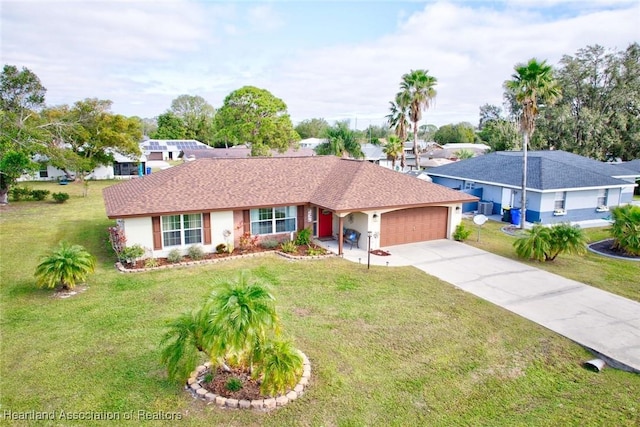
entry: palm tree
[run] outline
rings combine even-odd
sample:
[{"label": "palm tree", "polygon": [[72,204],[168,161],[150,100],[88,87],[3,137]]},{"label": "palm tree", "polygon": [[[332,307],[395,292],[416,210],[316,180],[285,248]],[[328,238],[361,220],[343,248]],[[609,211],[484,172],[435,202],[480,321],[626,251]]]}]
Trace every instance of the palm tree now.
[{"label": "palm tree", "polygon": [[319,145],[316,149],[316,152],[321,155],[333,155],[341,157],[346,153],[354,158],[363,158],[364,154],[361,149],[360,143],[357,140],[356,133],[349,128],[348,122],[344,121],[341,121],[326,129],[327,142]]},{"label": "palm tree", "polygon": [[640,255],[640,207],[629,204],[628,205],[617,207],[611,210],[613,221],[610,231],[611,235],[614,239],[613,247],[631,255]]},{"label": "palm tree", "polygon": [[64,241],[59,243],[59,247],[44,258],[40,264],[36,267],[35,274],[38,285],[42,287],[53,288],[59,284],[64,289],[69,290],[74,288],[77,283],[86,280],[86,277],[95,270],[96,259],[80,245],[71,245]]},{"label": "palm tree", "polygon": [[301,354],[293,345],[290,341],[283,340],[270,342],[264,350],[264,378],[261,387],[262,394],[274,395],[283,390],[294,387],[302,373],[304,361]]},{"label": "palm tree", "polygon": [[405,93],[400,92],[396,96],[395,102],[390,102],[390,114],[386,116],[390,127],[394,129],[396,135],[399,139],[402,145],[401,160],[401,166],[403,170],[406,165],[406,159],[404,149],[404,144],[407,139],[407,129],[409,125],[408,117],[409,101]]},{"label": "palm tree", "polygon": [[255,280],[251,280],[246,272],[242,272],[237,282],[233,283],[222,283],[219,290],[213,292],[210,299],[212,330],[211,357],[217,359],[225,358],[232,365],[253,370],[254,363],[261,360],[261,352],[271,332],[279,333],[279,321],[275,310],[274,299],[265,285]]},{"label": "palm tree", "polygon": [[536,260],[542,262],[555,260],[558,255],[562,253],[575,254],[582,254],[586,252],[587,239],[582,229],[578,226],[563,223],[548,227],[536,223],[531,229],[525,231],[525,235],[519,238],[513,243],[516,249],[516,253],[519,257]]},{"label": "palm tree", "polygon": [[437,93],[434,87],[437,83],[437,79],[429,75],[427,70],[413,70],[402,76],[402,80],[400,85],[401,93],[409,99],[409,117],[413,125],[413,129],[414,145],[413,149],[416,160],[416,168],[420,170],[420,162],[418,142],[418,123],[422,117],[422,110],[430,107],[432,101],[436,96]]},{"label": "palm tree", "polygon": [[527,172],[527,152],[529,141],[535,129],[535,121],[539,111],[538,104],[553,104],[559,99],[561,92],[560,86],[554,78],[552,67],[544,61],[540,62],[533,58],[526,64],[517,64],[512,79],[505,82],[505,88],[515,94],[515,100],[521,105],[520,120],[520,129],[523,135],[523,166],[521,208],[521,228],[523,228],[526,220],[526,194]]},{"label": "palm tree", "polygon": [[388,141],[384,147],[383,150],[387,157],[392,160],[392,168],[395,170],[397,158],[402,156],[404,152],[404,145],[400,139],[396,135],[390,136]]}]

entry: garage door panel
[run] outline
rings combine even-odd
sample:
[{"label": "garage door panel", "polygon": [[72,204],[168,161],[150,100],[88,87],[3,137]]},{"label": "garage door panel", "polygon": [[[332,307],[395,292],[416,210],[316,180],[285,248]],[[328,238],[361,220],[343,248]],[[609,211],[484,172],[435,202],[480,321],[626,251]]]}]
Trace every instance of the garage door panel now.
[{"label": "garage door panel", "polygon": [[381,221],[381,246],[390,246],[408,243],[446,238],[447,231],[448,207],[425,207],[423,208],[414,208],[395,211],[382,214]]}]

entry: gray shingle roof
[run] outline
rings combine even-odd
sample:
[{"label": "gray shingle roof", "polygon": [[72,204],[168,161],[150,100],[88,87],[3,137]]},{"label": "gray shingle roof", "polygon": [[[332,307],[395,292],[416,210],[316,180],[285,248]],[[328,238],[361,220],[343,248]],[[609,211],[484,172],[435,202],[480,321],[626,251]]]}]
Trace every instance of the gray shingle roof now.
[{"label": "gray shingle roof", "polygon": [[[547,190],[629,185],[629,182],[612,177],[620,175],[620,169],[614,169],[608,164],[563,151],[532,151],[528,152],[527,185],[529,189],[543,191]],[[428,170],[429,175],[500,184],[507,186],[520,187],[522,183],[522,151],[504,151],[489,154],[433,168]]]},{"label": "gray shingle roof", "polygon": [[107,217],[112,218],[158,215],[180,212],[196,212],[250,208],[311,203],[338,212],[433,205],[477,201],[475,197],[438,185],[427,182],[363,161],[344,159],[332,156],[280,158],[199,159],[139,178],[117,184],[103,190]]}]

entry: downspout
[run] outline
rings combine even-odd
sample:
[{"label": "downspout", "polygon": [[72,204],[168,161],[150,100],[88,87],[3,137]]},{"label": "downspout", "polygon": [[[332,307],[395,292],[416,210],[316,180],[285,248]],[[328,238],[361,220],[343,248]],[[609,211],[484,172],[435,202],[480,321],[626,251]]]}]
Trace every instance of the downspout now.
[{"label": "downspout", "polygon": [[344,217],[340,216],[339,217],[339,222],[338,243],[338,255],[341,256],[343,255],[343,227]]}]

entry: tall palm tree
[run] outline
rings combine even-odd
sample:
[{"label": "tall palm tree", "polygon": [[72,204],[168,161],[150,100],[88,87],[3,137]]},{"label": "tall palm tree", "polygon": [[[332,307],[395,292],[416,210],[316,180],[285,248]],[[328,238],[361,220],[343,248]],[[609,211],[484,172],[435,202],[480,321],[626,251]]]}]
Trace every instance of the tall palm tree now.
[{"label": "tall palm tree", "polygon": [[94,257],[80,245],[71,245],[64,241],[59,243],[59,247],[44,258],[40,264],[36,267],[35,274],[39,286],[44,287],[53,288],[59,284],[66,290],[73,289],[77,283],[86,280],[87,275],[94,271],[96,262]]},{"label": "tall palm tree", "polygon": [[422,117],[422,110],[427,110],[430,106],[432,101],[436,96],[437,92],[434,88],[437,83],[437,79],[429,75],[427,70],[413,70],[402,76],[402,80],[400,85],[401,91],[410,101],[409,106],[409,117],[413,125],[413,131],[414,143],[413,150],[416,160],[416,167],[420,170],[420,162],[418,142],[418,124]]},{"label": "tall palm tree", "polygon": [[316,152],[321,155],[333,155],[341,157],[346,153],[354,158],[363,158],[364,154],[361,149],[361,145],[357,140],[355,132],[349,128],[349,123],[345,121],[341,121],[326,129],[327,142],[319,145],[316,149]]},{"label": "tall palm tree", "polygon": [[401,166],[403,170],[406,165],[406,159],[404,149],[404,144],[407,139],[407,130],[409,126],[408,114],[409,106],[409,100],[407,95],[401,92],[396,95],[395,102],[390,102],[390,113],[386,116],[389,126],[393,128],[402,145],[401,160]]},{"label": "tall palm tree", "polygon": [[389,137],[388,141],[384,147],[383,150],[387,157],[392,160],[392,167],[395,171],[396,164],[396,160],[403,155],[404,151],[404,145],[398,136],[393,135]]},{"label": "tall palm tree", "polygon": [[561,93],[560,87],[553,75],[553,70],[551,66],[546,64],[546,61],[539,62],[534,58],[529,60],[527,64],[517,64],[514,68],[516,73],[512,74],[512,79],[505,82],[504,87],[515,95],[515,100],[521,105],[520,118],[520,129],[523,135],[523,165],[521,207],[521,228],[523,228],[526,220],[526,194],[527,172],[527,152],[530,139],[535,129],[535,121],[539,111],[539,105],[555,103],[560,97]]}]

